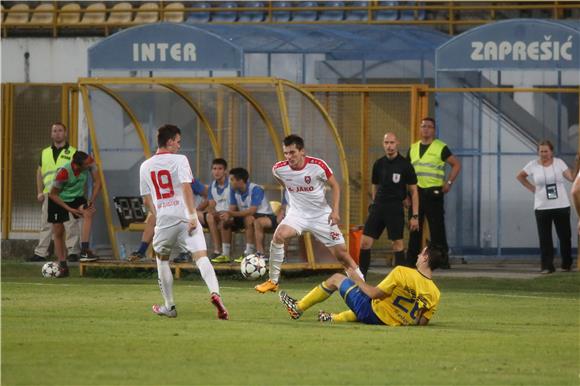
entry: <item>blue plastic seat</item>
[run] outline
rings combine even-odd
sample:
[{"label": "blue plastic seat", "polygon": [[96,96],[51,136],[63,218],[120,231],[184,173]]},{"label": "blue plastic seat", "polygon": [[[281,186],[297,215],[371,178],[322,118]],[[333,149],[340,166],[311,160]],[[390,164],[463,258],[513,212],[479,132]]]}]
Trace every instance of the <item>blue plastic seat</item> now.
[{"label": "blue plastic seat", "polygon": [[[289,22],[291,19],[291,15],[290,11],[284,10],[273,10],[272,13],[272,21],[275,22]],[[278,9],[292,7],[292,5],[290,2],[282,1],[273,1],[272,3],[272,7]]]},{"label": "blue plastic seat", "polygon": [[211,7],[209,3],[201,2],[193,2],[188,4],[188,6],[192,4],[192,8],[198,8],[203,10],[207,9],[207,11],[200,11],[190,12],[186,21],[188,23],[206,23],[211,20],[211,16],[209,10]]},{"label": "blue plastic seat", "polygon": [[[265,10],[251,10],[249,11],[239,11],[238,22],[260,22],[264,21],[265,15]],[[241,7],[248,8],[261,8],[265,7],[264,2],[245,2],[241,4]]]},{"label": "blue plastic seat", "polygon": [[[318,17],[318,10],[301,10],[299,11],[294,11],[292,17],[292,21],[297,22],[309,22],[316,21]],[[316,7],[318,6],[317,2],[309,1],[300,2],[297,7],[307,8]]]},{"label": "blue plastic seat", "polygon": [[[374,16],[375,14],[375,20],[385,21],[389,21],[396,20],[399,18],[399,11],[397,10],[391,10],[385,9],[387,10],[379,10],[375,11]],[[379,1],[378,5],[381,6],[398,6],[400,2],[396,1]]]},{"label": "blue plastic seat", "polygon": [[[346,10],[345,20],[350,21],[368,21],[368,11],[363,9],[358,10]],[[356,7],[369,7],[369,1],[353,1],[349,3],[349,6]]]},{"label": "blue plastic seat", "polygon": [[318,21],[342,21],[344,18],[344,10],[340,9],[331,9],[334,8],[344,7],[345,3],[342,1],[330,1],[324,2],[324,6],[328,8],[328,10],[319,11],[319,16]]},{"label": "blue plastic seat", "polygon": [[[235,22],[238,17],[237,9],[232,11],[217,11],[213,12],[212,19],[213,22]],[[235,9],[239,6],[234,2],[223,2],[217,3],[217,7],[222,8]]]}]

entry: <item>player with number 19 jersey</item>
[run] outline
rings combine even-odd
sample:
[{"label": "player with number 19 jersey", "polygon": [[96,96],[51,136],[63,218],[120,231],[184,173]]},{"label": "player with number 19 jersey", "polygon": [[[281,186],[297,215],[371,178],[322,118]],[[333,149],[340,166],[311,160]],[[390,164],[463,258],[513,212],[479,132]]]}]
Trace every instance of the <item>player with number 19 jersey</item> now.
[{"label": "player with number 19 jersey", "polygon": [[181,222],[189,223],[187,215],[188,211],[184,201],[182,186],[183,183],[191,183],[193,180],[192,172],[188,161],[185,155],[177,154],[166,152],[156,154],[147,160],[143,162],[140,168],[140,192],[142,196],[150,195],[156,210],[156,229],[163,229],[177,224]]}]

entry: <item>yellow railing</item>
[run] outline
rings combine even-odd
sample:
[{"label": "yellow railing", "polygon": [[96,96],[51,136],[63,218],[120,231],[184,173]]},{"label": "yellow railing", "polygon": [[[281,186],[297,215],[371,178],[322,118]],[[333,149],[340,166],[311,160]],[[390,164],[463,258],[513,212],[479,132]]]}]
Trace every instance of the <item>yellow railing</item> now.
[{"label": "yellow railing", "polygon": [[[373,24],[396,25],[428,25],[445,31],[452,35],[457,32],[458,27],[466,28],[491,22],[501,19],[527,16],[521,14],[510,16],[501,13],[505,11],[544,11],[546,19],[577,19],[580,12],[580,3],[576,2],[551,1],[528,3],[499,4],[489,1],[475,3],[468,1],[416,2],[415,5],[391,2],[398,5],[384,5],[377,1],[363,2],[359,5],[329,6],[322,1],[318,2],[319,6],[313,7],[296,6],[286,7],[276,6],[274,1],[263,1],[263,7],[251,7],[243,6],[244,2],[238,1],[236,7],[218,7],[200,8],[200,3],[209,4],[213,2],[181,2],[183,8],[176,9],[168,7],[176,2],[163,1],[151,2],[153,8],[141,8],[143,4],[126,9],[115,9],[113,5],[95,10],[86,8],[87,2],[78,2],[80,9],[62,9],[63,5],[72,3],[52,1],[52,8],[39,10],[35,8],[21,9],[7,8],[3,10],[2,36],[8,36],[10,32],[30,30],[44,30],[56,36],[68,30],[91,30],[101,34],[107,35],[113,30],[155,21],[170,21],[185,22],[188,15],[203,14],[214,15],[221,12],[229,12],[240,14],[247,12],[261,12],[260,21],[238,21],[236,16],[236,21],[212,21],[209,15],[207,22],[218,24],[234,23],[239,24]],[[318,12],[312,21],[301,20],[297,21],[277,21],[275,15],[281,12]],[[367,14],[360,20],[354,20],[344,17],[335,20],[319,19],[320,15],[330,11],[342,11],[345,15],[354,11]],[[102,22],[95,23],[83,17],[88,14],[104,14]],[[53,15],[38,23],[29,21],[34,14]],[[119,22],[110,16],[130,13],[129,21]],[[78,22],[62,21],[62,16],[79,15]],[[27,15],[15,22],[8,20],[11,14]],[[401,12],[413,13],[412,19],[408,16],[401,20],[398,15]],[[147,15],[146,22],[140,16]],[[28,4],[24,1],[16,4]],[[385,16],[383,12],[388,12],[389,16]]]}]

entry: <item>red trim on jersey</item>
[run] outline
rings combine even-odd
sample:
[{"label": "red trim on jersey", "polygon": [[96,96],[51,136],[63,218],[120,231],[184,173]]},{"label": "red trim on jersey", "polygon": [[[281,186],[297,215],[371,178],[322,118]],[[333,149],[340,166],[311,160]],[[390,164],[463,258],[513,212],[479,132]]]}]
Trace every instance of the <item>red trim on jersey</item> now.
[{"label": "red trim on jersey", "polygon": [[288,165],[288,161],[284,160],[286,161],[280,161],[274,164],[273,169],[274,170],[278,168],[283,167]]},{"label": "red trim on jersey", "polygon": [[154,155],[170,154],[172,154],[171,152],[167,151],[160,151],[158,150]]},{"label": "red trim on jersey", "polygon": [[306,163],[311,164],[315,164],[321,167],[324,171],[327,179],[328,179],[333,175],[330,169],[324,160],[318,158],[312,157],[307,156],[305,164],[306,166]]},{"label": "red trim on jersey", "polygon": [[66,182],[68,179],[69,178],[67,169],[63,168],[60,168],[55,177],[55,180],[59,182]]}]

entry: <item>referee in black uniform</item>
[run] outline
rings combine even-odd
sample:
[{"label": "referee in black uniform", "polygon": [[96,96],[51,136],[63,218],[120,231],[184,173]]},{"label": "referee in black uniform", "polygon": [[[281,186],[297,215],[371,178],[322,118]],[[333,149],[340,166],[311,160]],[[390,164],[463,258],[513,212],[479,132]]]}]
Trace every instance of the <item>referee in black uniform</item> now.
[{"label": "referee in black uniform", "polygon": [[359,266],[365,278],[370,265],[371,255],[371,249],[373,242],[379,238],[386,226],[389,239],[393,241],[393,249],[395,256],[395,265],[403,265],[405,261],[403,238],[405,219],[403,205],[403,201],[407,196],[407,188],[410,192],[412,200],[412,213],[410,221],[410,231],[418,231],[418,224],[419,202],[417,186],[417,177],[414,169],[410,162],[399,154],[398,149],[399,141],[394,133],[388,133],[384,135],[383,146],[386,154],[374,163],[372,173],[372,196],[373,202],[369,209],[369,215],[365,224],[361,243],[360,258]]}]

